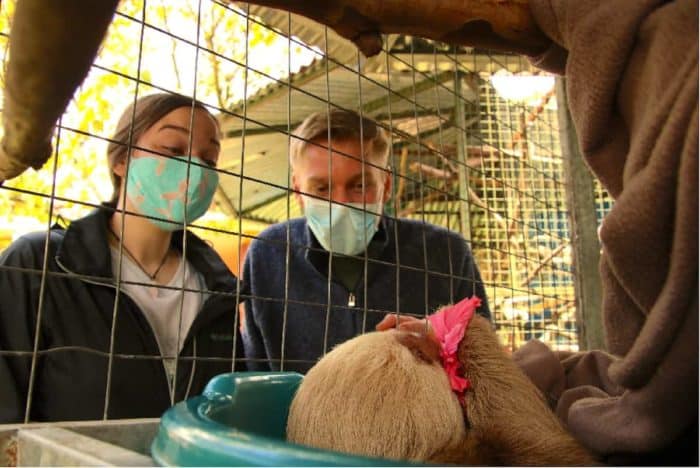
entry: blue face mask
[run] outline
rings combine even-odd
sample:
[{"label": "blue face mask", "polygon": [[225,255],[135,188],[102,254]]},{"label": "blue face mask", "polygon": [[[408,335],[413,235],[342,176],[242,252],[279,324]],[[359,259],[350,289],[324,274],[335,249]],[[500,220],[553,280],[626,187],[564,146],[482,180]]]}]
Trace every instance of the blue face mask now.
[{"label": "blue face mask", "polygon": [[[208,210],[218,184],[218,174],[215,170],[208,168],[201,158],[192,157],[188,176],[188,156],[180,156],[173,158],[157,156],[144,156],[131,159],[127,182],[127,197],[139,213],[159,219],[146,218],[163,230],[172,231],[182,228],[185,220],[185,200],[187,204],[187,223],[190,223],[202,216]],[[163,220],[170,220],[172,223]]]},{"label": "blue face mask", "polygon": [[377,231],[382,207],[382,203],[347,203],[348,206],[331,203],[329,208],[329,202],[302,195],[304,206],[304,213],[309,227],[323,248],[328,251],[348,255],[357,255],[365,250],[369,242]]}]

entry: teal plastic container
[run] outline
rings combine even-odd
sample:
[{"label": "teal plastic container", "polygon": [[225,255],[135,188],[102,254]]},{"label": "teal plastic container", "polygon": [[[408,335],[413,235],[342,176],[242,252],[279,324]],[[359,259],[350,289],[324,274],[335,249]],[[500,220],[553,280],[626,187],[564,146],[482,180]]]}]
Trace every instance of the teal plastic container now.
[{"label": "teal plastic container", "polygon": [[180,402],[165,412],[161,418],[159,431],[151,446],[151,454],[155,462],[162,466],[403,466],[410,464],[382,459],[352,456],[335,452],[320,450],[285,442],[286,425],[290,404],[303,376],[297,373],[273,372],[268,373],[248,372],[221,374],[209,382],[202,395]]}]

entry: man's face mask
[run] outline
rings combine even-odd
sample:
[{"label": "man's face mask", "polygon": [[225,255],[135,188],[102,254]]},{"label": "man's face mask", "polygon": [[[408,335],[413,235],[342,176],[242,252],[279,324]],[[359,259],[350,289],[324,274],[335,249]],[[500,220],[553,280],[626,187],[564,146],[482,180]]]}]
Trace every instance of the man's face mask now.
[{"label": "man's face mask", "polygon": [[[208,168],[201,158],[192,157],[188,175],[188,156],[180,156],[173,158],[157,156],[145,156],[131,159],[127,182],[127,196],[136,209],[142,214],[160,219],[146,218],[163,230],[172,231],[182,228],[185,220],[185,200],[186,206],[187,223],[190,223],[202,216],[208,210],[218,184],[218,174],[215,170]],[[174,221],[171,224],[165,220]]]},{"label": "man's face mask", "polygon": [[330,252],[348,255],[356,255],[364,251],[377,230],[379,222],[382,205],[381,201],[376,203],[347,203],[348,206],[331,203],[329,208],[329,201],[316,199],[302,194],[305,218],[311,230],[323,248]]}]

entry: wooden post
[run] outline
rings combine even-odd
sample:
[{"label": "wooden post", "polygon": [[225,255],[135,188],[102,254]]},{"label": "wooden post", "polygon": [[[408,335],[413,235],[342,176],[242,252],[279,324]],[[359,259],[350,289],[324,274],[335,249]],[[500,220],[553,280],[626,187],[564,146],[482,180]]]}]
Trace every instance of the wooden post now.
[{"label": "wooden post", "polygon": [[469,168],[467,164],[467,146],[465,133],[466,129],[466,122],[464,105],[464,101],[462,95],[462,74],[456,70],[454,82],[455,104],[454,108],[457,139],[456,144],[457,149],[458,171],[458,183],[459,203],[460,225],[461,234],[467,241],[471,241],[471,230],[469,200]]},{"label": "wooden post", "polygon": [[597,222],[593,178],[580,152],[576,133],[569,111],[564,78],[556,77],[556,89],[559,129],[565,177],[571,241],[573,256],[577,319],[579,327],[579,346],[582,350],[605,349],[605,343],[602,319],[602,288],[598,267],[600,256],[600,244],[597,234]]}]

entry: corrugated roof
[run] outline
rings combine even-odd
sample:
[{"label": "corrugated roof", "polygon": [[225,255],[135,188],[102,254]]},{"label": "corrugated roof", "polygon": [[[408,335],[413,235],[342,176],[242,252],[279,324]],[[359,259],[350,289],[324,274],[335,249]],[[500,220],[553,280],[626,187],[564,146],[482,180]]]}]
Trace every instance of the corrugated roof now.
[{"label": "corrugated roof", "polygon": [[[451,126],[452,111],[457,97],[454,92],[454,73],[444,72],[435,78],[413,73],[368,76],[340,66],[328,70],[322,65],[292,78],[292,87],[286,86],[266,90],[236,110],[240,116],[230,116],[222,121],[222,129],[225,135],[219,167],[244,177],[241,199],[240,177],[222,177],[222,188],[232,204],[243,212],[281,195],[287,186],[288,175],[287,160],[289,139],[288,131],[294,129],[308,114],[333,106],[357,111],[383,122],[386,127],[392,129],[395,138],[399,135],[409,138],[419,132],[435,131],[441,124],[444,129]],[[464,81],[464,94],[461,99],[476,106],[476,95]],[[242,172],[241,159],[244,154]]]},{"label": "corrugated roof", "polygon": [[[394,49],[389,55],[383,53],[371,60],[359,64],[356,46],[326,27],[300,16],[291,15],[291,34],[308,44],[328,51],[328,56],[322,56],[287,79],[276,81],[261,90],[220,119],[224,136],[219,167],[227,172],[221,175],[221,191],[227,199],[224,204],[237,213],[262,219],[279,210],[261,213],[260,208],[285,196],[289,186],[288,152],[289,134],[308,114],[333,106],[361,112],[383,123],[392,133],[394,142],[413,142],[412,159],[438,165],[440,157],[425,149],[422,155],[414,149],[427,143],[439,148],[440,140],[455,145],[453,110],[457,99],[462,99],[478,113],[478,99],[475,90],[479,77],[476,71],[493,70],[503,67],[515,71],[521,71],[530,65],[511,56],[475,54],[469,49],[434,45],[429,41],[392,35],[388,45]],[[284,34],[289,30],[290,22],[288,13],[268,8],[250,5],[250,13]],[[455,93],[454,81],[457,69],[462,80],[460,98]],[[270,221],[280,220],[276,215]]]}]

